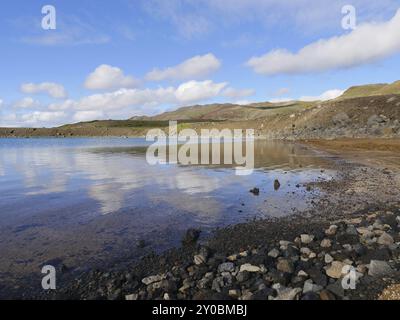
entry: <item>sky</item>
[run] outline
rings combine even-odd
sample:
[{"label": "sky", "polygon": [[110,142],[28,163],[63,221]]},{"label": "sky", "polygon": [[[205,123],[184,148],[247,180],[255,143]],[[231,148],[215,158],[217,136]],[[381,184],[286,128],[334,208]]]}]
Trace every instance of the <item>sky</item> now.
[{"label": "sky", "polygon": [[[151,115],[189,105],[227,102],[244,104],[263,101],[306,100],[328,100],[336,97],[350,86],[371,83],[389,83],[400,79],[400,0],[394,0],[187,0],[115,0],[111,1],[77,0],[5,0],[1,2],[0,19],[0,127],[49,127],[69,123],[99,119],[126,119],[134,116]],[[53,11],[42,10],[45,5],[55,9],[55,15],[48,15]]]}]

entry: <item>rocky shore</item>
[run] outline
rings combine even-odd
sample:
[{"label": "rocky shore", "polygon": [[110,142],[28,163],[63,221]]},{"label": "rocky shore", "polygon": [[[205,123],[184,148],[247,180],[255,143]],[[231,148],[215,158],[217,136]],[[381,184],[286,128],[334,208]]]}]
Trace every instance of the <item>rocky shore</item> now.
[{"label": "rocky shore", "polygon": [[192,259],[180,263],[166,264],[163,271],[141,277],[133,271],[109,272],[94,271],[62,293],[66,299],[69,293],[82,299],[112,299],[141,300],[148,299],[157,300],[194,299],[198,300],[219,299],[255,300],[317,300],[368,299],[389,298],[399,294],[398,287],[389,287],[400,282],[400,206],[389,211],[370,212],[359,217],[340,220],[333,224],[318,228],[312,227],[312,233],[300,233],[291,238],[285,237],[229,254],[216,251],[209,246],[195,244],[198,233],[190,229],[183,244],[193,251]]}]

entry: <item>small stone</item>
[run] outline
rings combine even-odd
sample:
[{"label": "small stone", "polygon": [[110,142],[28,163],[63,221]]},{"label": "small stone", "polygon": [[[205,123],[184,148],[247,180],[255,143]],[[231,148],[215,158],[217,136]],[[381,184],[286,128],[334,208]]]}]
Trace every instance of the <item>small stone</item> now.
[{"label": "small stone", "polygon": [[305,281],[303,289],[303,293],[314,292],[318,292],[322,290],[323,288],[324,287],[314,284],[313,282],[310,278],[309,280]]},{"label": "small stone", "polygon": [[254,299],[253,298],[253,293],[249,291],[245,293],[240,297],[240,300],[246,301]]},{"label": "small stone", "polygon": [[242,251],[244,252],[240,252],[239,255],[239,256],[243,257],[247,257],[248,255],[248,251]]},{"label": "small stone", "polygon": [[305,244],[309,244],[310,243],[314,240],[314,236],[313,235],[303,234],[299,237],[301,237],[301,242]]},{"label": "small stone", "polygon": [[223,263],[219,265],[218,270],[219,273],[226,272],[233,272],[235,269],[235,267],[233,263],[231,262],[225,262],[227,263]]},{"label": "small stone", "polygon": [[228,294],[231,298],[238,299],[240,295],[240,291],[235,289],[230,289],[232,290],[229,290]]},{"label": "small stone", "polygon": [[336,233],[338,229],[338,226],[336,225],[331,225],[326,231],[325,229],[325,234],[329,236],[334,236]]},{"label": "small stone", "polygon": [[233,262],[237,260],[237,255],[236,254],[234,255],[229,256],[228,255],[227,260]]},{"label": "small stone", "polygon": [[281,185],[279,181],[279,180],[276,179],[274,182],[274,190],[276,191],[280,189]]},{"label": "small stone", "polygon": [[273,258],[277,258],[280,254],[280,251],[274,248],[273,250],[272,248],[272,250],[268,252],[268,256]]},{"label": "small stone", "polygon": [[167,301],[171,300],[171,299],[168,293],[165,293],[163,297],[164,300]]},{"label": "small stone", "polygon": [[324,259],[325,263],[328,264],[332,263],[334,260],[334,258],[329,254],[325,254]]},{"label": "small stone", "polygon": [[330,277],[336,279],[340,279],[342,275],[342,271],[345,264],[339,261],[333,261],[330,267],[326,270],[326,274]]},{"label": "small stone", "polygon": [[328,300],[336,300],[335,296],[329,291],[327,290],[322,290],[319,294],[321,300],[327,301]]},{"label": "small stone", "polygon": [[384,232],[378,239],[377,243],[381,245],[389,246],[393,244],[394,243],[394,239],[388,233]]},{"label": "small stone", "polygon": [[383,261],[375,260],[371,260],[371,261],[368,268],[368,275],[373,277],[377,277],[389,275],[393,273],[393,270],[387,262]]},{"label": "small stone", "polygon": [[130,301],[134,301],[138,300],[138,296],[139,298],[138,294],[129,294],[131,295],[126,295],[125,298],[125,300]]},{"label": "small stone", "polygon": [[249,192],[256,196],[259,196],[260,192],[260,189],[258,188],[254,188],[249,191]]},{"label": "small stone", "polygon": [[200,265],[205,263],[206,262],[206,258],[203,255],[199,254],[200,255],[195,255],[194,258],[194,262],[196,265]]},{"label": "small stone", "polygon": [[302,289],[301,288],[297,288],[291,289],[293,288],[287,288],[279,286],[274,288],[277,292],[278,293],[277,297],[273,300],[295,300],[302,291]]},{"label": "small stone", "polygon": [[332,241],[328,239],[324,239],[324,241],[323,239],[320,245],[322,248],[330,248],[332,246],[331,242]]},{"label": "small stone", "polygon": [[289,273],[290,274],[294,272],[294,267],[292,262],[287,259],[280,259],[277,264],[277,270],[285,273]]},{"label": "small stone", "polygon": [[358,235],[358,234],[357,230],[355,226],[350,224],[350,225],[347,226],[346,233],[349,235]]},{"label": "small stone", "polygon": [[282,250],[287,250],[288,247],[290,243],[289,241],[281,240],[279,243],[281,251]]},{"label": "small stone", "polygon": [[300,277],[308,277],[308,275],[305,271],[301,270],[300,270],[297,275]]},{"label": "small stone", "polygon": [[146,285],[149,285],[156,282],[159,282],[164,279],[163,278],[161,275],[155,275],[147,277],[143,279],[142,278],[142,283]]},{"label": "small stone", "polygon": [[251,272],[249,273],[260,272],[261,270],[261,268],[260,267],[249,264],[244,264],[240,266],[240,272]]},{"label": "small stone", "polygon": [[239,272],[236,277],[236,280],[240,283],[247,281],[250,277],[250,276],[249,272],[245,271],[243,272]]}]

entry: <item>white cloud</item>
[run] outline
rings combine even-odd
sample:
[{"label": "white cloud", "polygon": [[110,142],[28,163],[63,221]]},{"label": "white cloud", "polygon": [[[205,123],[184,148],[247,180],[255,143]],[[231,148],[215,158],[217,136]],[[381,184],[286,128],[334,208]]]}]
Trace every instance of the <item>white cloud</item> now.
[{"label": "white cloud", "polygon": [[46,82],[45,82],[37,84],[33,83],[26,83],[21,85],[21,91],[24,93],[28,94],[32,94],[45,93],[54,98],[65,98],[67,97],[67,93],[65,89],[62,85],[56,83]]},{"label": "white cloud", "polygon": [[227,83],[215,83],[210,80],[200,82],[196,81],[190,81],[183,84],[178,87],[175,93],[176,98],[179,103],[188,103],[195,102],[208,99],[214,97],[218,96],[225,87],[226,87]]},{"label": "white cloud", "polygon": [[158,69],[154,69],[146,75],[146,80],[152,81],[173,80],[197,79],[205,76],[219,69],[222,63],[212,54],[210,53],[202,56],[196,56],[189,59],[176,66],[170,67],[162,70]]},{"label": "white cloud", "polygon": [[379,23],[368,23],[360,25],[355,30],[348,34],[328,39],[323,39],[306,46],[296,53],[293,53],[283,49],[274,50],[262,56],[251,58],[247,63],[255,72],[268,75],[281,74],[293,74],[322,71],[341,68],[347,68],[380,60],[400,51],[400,10],[398,10],[395,16],[390,21]]},{"label": "white cloud", "polygon": [[30,97],[26,97],[22,99],[15,102],[13,106],[16,108],[20,108],[24,109],[31,108],[35,108],[39,106],[40,106],[40,102]]},{"label": "white cloud", "polygon": [[73,120],[79,122],[89,121],[95,119],[99,119],[105,116],[103,111],[79,111],[75,113],[73,117]]},{"label": "white cloud", "polygon": [[344,93],[344,90],[334,89],[333,89],[325,92],[318,96],[304,96],[299,99],[301,101],[325,101],[329,100],[334,99],[340,96]]},{"label": "white cloud", "polygon": [[226,97],[231,98],[235,98],[235,99],[247,97],[251,96],[255,94],[255,90],[253,89],[236,89],[229,87],[224,90],[222,94]]},{"label": "white cloud", "polygon": [[123,71],[119,68],[104,64],[97,67],[87,78],[84,85],[87,89],[94,90],[99,90],[121,88],[130,88],[135,87],[139,85],[139,80],[138,80],[131,76],[126,76]]},{"label": "white cloud", "polygon": [[50,122],[58,121],[66,117],[65,113],[60,111],[58,112],[51,112],[45,111],[43,112],[39,111],[35,111],[31,113],[24,114],[21,116],[21,120],[26,124],[35,124],[43,122],[43,123]]},{"label": "white cloud", "polygon": [[84,97],[77,101],[71,100],[66,100],[60,103],[53,103],[48,107],[52,110],[71,110],[92,111],[90,110],[113,111],[131,107],[135,107],[158,106],[164,104],[168,104],[179,105],[193,103],[202,101],[217,97],[221,94],[227,83],[215,83],[209,79],[205,81],[191,81],[181,84],[178,88],[171,87],[152,89],[120,89],[116,91],[96,94]]}]

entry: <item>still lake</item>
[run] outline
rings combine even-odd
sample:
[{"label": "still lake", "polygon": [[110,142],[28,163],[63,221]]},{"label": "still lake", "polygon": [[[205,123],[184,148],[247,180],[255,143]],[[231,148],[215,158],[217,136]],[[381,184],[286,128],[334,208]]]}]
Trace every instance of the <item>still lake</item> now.
[{"label": "still lake", "polygon": [[[71,268],[84,269],[126,258],[138,258],[152,250],[161,251],[177,245],[188,228],[200,228],[204,237],[214,229],[256,218],[277,217],[292,214],[307,208],[318,190],[308,192],[303,185],[308,182],[331,179],[336,172],[329,170],[328,160],[298,144],[278,142],[255,141],[255,172],[248,176],[236,176],[234,168],[219,166],[185,166],[173,164],[149,166],[144,153],[148,143],[143,139],[94,138],[52,139],[43,138],[38,139],[0,139],[0,278],[25,275],[40,272],[40,267],[50,261],[60,261]],[[255,187],[260,188],[260,195],[256,196],[248,191]],[[279,190],[274,189],[274,179],[279,179],[281,186]],[[138,243],[144,241],[144,248],[138,247]]]}]

